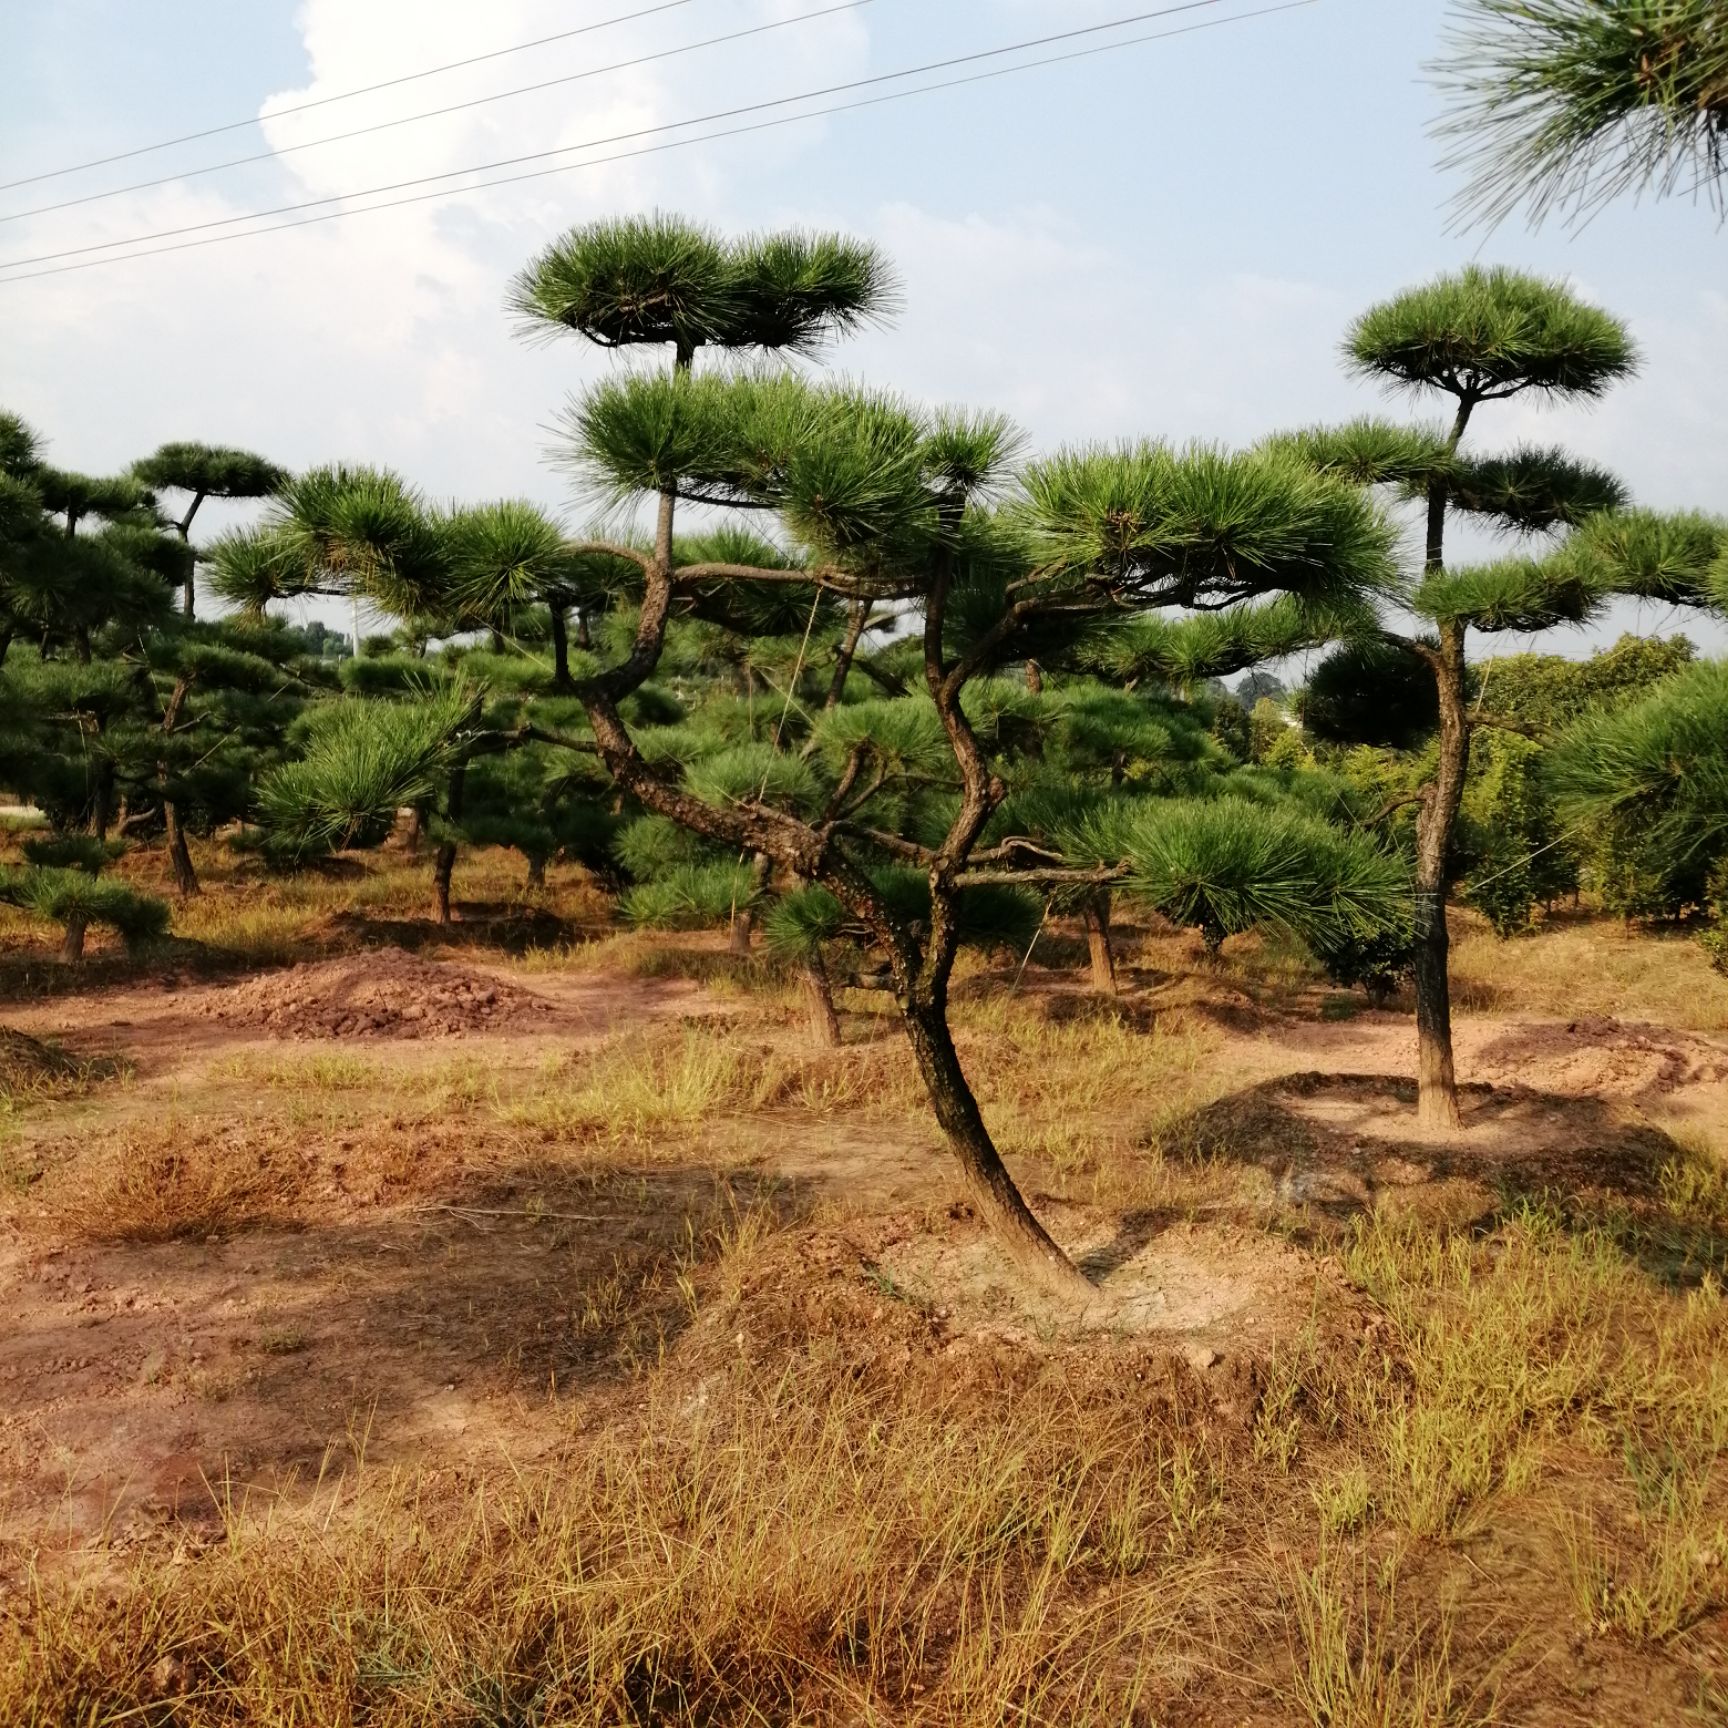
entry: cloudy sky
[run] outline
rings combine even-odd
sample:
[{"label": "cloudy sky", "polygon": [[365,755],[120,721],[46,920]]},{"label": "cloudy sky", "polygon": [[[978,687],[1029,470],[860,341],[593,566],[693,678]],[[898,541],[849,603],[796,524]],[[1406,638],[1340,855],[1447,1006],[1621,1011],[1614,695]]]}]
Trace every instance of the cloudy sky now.
[{"label": "cloudy sky", "polygon": [[[1558,441],[1617,470],[1647,504],[1728,508],[1728,239],[1705,209],[1684,204],[1615,207],[1582,232],[1453,234],[1429,126],[1437,103],[1422,74],[1445,25],[1446,0],[1329,0],[1264,14],[1273,0],[1215,0],[1079,40],[723,120],[707,116],[1149,11],[1144,0],[676,0],[270,0],[18,0],[0,10],[0,180],[10,182],[240,121],[214,136],[0,191],[0,403],[38,425],[62,466],[103,471],[177,437],[241,444],[295,466],[342,458],[390,463],[440,498],[526,495],[565,507],[564,482],[546,463],[547,425],[568,393],[613,362],[585,345],[524,346],[501,308],[512,271],[566,226],[606,213],[664,208],[730,228],[792,223],[839,227],[881,242],[904,276],[904,315],[834,356],[834,366],[925,400],[959,400],[1009,411],[1040,445],[1141,435],[1247,441],[1275,428],[1383,406],[1338,366],[1338,339],[1352,315],[1373,300],[1475,257],[1561,275],[1630,322],[1647,356],[1641,378],[1588,411],[1505,405],[1479,419],[1483,443]],[[405,207],[52,274],[109,254],[76,249],[179,229],[150,247],[236,233],[227,217],[328,200],[261,226],[379,202],[368,190],[523,157],[516,167],[407,188],[441,194]],[[825,117],[793,119],[813,108],[1098,46],[1109,52]],[[551,80],[551,87],[335,141],[332,136]],[[479,64],[336,102],[358,88],[488,53]],[[451,187],[552,167],[563,171],[453,197]],[[767,118],[792,122],[726,139],[702,136]],[[1673,621],[1653,612],[1612,620],[1648,630]]]}]

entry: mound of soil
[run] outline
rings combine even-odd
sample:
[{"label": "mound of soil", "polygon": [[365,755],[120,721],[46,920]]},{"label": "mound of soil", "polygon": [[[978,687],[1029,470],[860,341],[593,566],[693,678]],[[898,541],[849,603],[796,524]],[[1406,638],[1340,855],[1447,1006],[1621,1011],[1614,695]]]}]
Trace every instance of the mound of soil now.
[{"label": "mound of soil", "polygon": [[543,1022],[550,1008],[542,999],[501,980],[394,950],[374,950],[329,961],[302,964],[212,994],[198,1005],[201,1012],[229,1023],[296,1039],[351,1037],[392,1038],[438,1038],[500,1030],[533,1019]]},{"label": "mound of soil", "polygon": [[1670,1027],[1600,1016],[1565,1022],[1532,1022],[1500,1029],[1464,1064],[1471,1078],[1497,1085],[1530,1087],[1559,1094],[1638,1099],[1672,1092],[1686,1087],[1728,1080],[1728,1050],[1702,1037]]},{"label": "mound of soil", "polygon": [[0,1098],[30,1093],[75,1082],[81,1075],[80,1065],[63,1051],[14,1029],[0,1026]]}]

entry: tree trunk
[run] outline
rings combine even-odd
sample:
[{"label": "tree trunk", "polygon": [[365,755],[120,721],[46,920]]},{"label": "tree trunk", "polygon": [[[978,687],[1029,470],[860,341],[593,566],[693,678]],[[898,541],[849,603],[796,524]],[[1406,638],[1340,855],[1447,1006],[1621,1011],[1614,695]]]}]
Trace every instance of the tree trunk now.
[{"label": "tree trunk", "polygon": [[163,806],[168,854],[174,870],[177,891],[182,898],[199,895],[201,889],[176,804],[171,800],[164,800]]},{"label": "tree trunk", "polygon": [[1025,668],[1025,682],[1028,692],[1035,695],[1043,692],[1043,675],[1041,666],[1034,660],[1027,660]]},{"label": "tree trunk", "polygon": [[1107,888],[1089,897],[1083,908],[1082,915],[1088,943],[1092,989],[1099,994],[1113,996],[1117,994],[1117,981],[1111,937],[1111,895]]},{"label": "tree trunk", "polygon": [[[189,542],[190,528],[207,494],[197,490],[184,517],[175,524],[178,533],[183,542]],[[195,562],[187,569],[182,606],[184,619],[191,620],[195,617]]]},{"label": "tree trunk", "polygon": [[[1441,625],[1439,651],[1428,656],[1436,680],[1440,715],[1439,754],[1435,776],[1417,821],[1414,981],[1418,1035],[1418,1121],[1424,1126],[1450,1130],[1460,1127],[1450,1015],[1449,952],[1446,901],[1448,855],[1468,767],[1470,736],[1465,696],[1465,626],[1454,619]],[[1444,572],[1444,545],[1450,486],[1443,474],[1429,485],[1424,573],[1429,578]],[[1458,450],[1476,404],[1470,396],[1461,396],[1449,443],[1451,453]]]},{"label": "tree trunk", "polygon": [[562,604],[554,602],[550,604],[551,634],[554,658],[553,687],[559,691],[567,691],[573,688],[569,662],[569,641],[566,612]]},{"label": "tree trunk", "polygon": [[544,890],[546,882],[547,859],[541,855],[530,855],[527,861],[527,886],[530,891]]},{"label": "tree trunk", "polygon": [[752,881],[750,902],[743,906],[733,906],[730,923],[729,951],[735,956],[746,957],[750,954],[755,920],[755,902],[767,885],[771,871],[771,861],[766,854],[757,853],[752,860],[751,875]]},{"label": "tree trunk", "polygon": [[403,834],[403,845],[405,852],[411,856],[418,855],[425,837],[425,811],[416,805],[409,809],[409,818]]},{"label": "tree trunk", "polygon": [[981,1217],[1018,1266],[1054,1294],[1079,1303],[1098,1294],[1032,1214],[1000,1157],[962,1070],[942,1008],[901,1002],[902,1016],[921,1077],[931,1099],[935,1115],[959,1161],[968,1194]]},{"label": "tree trunk", "polygon": [[832,712],[841,702],[869,613],[869,603],[865,601],[853,601],[846,634],[838,649],[835,667],[824,703],[824,712]]},{"label": "tree trunk", "polygon": [[66,922],[61,954],[62,962],[69,964],[81,963],[84,954],[87,919],[82,915],[72,915]]},{"label": "tree trunk", "polygon": [[809,1000],[812,1030],[817,1043],[830,1048],[839,1048],[842,1042],[841,1026],[826,965],[818,950],[806,962],[803,969],[804,983]]},{"label": "tree trunk", "polygon": [[1414,974],[1418,1043],[1419,1122],[1426,1127],[1449,1129],[1461,1126],[1456,1087],[1449,998],[1449,936],[1446,907],[1447,871],[1452,833],[1461,802],[1468,765],[1470,737],[1465,690],[1464,628],[1454,621],[1441,627],[1441,645],[1434,668],[1440,700],[1439,754],[1435,778],[1418,818],[1415,890],[1415,937]]},{"label": "tree trunk", "polygon": [[440,927],[447,927],[452,923],[451,894],[452,874],[458,848],[454,840],[446,840],[440,844],[436,853],[434,875],[435,898],[437,922]]},{"label": "tree trunk", "polygon": [[578,607],[576,617],[575,643],[577,647],[584,651],[588,651],[592,645],[590,624],[586,610]]}]

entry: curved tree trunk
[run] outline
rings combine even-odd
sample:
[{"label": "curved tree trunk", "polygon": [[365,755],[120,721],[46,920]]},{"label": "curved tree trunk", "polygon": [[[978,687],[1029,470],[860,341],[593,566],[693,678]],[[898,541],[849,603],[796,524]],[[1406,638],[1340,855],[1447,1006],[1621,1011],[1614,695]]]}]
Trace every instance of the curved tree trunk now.
[{"label": "curved tree trunk", "polygon": [[943,1008],[901,1002],[902,1018],[937,1119],[959,1161],[968,1194],[983,1220],[1018,1265],[1048,1290],[1068,1300],[1088,1300],[1097,1293],[1041,1225],[1024,1200],[996,1148],[960,1064]]},{"label": "curved tree trunk", "polygon": [[1092,989],[1099,994],[1114,996],[1118,989],[1111,935],[1111,895],[1107,888],[1089,897],[1083,908],[1082,915],[1088,943]]},{"label": "curved tree trunk", "polygon": [[824,701],[824,712],[832,712],[841,702],[863,632],[869,616],[869,603],[865,601],[853,601],[846,634],[837,651],[836,661],[829,688]]}]

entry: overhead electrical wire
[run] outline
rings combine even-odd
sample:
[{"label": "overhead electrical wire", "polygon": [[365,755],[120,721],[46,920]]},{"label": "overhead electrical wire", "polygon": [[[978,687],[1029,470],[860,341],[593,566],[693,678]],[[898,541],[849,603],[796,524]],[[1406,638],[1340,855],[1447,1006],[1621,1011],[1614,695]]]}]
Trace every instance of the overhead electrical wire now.
[{"label": "overhead electrical wire", "polygon": [[0,269],[9,269],[106,251],[322,207],[352,198],[371,197],[598,148],[848,92],[1127,27],[1136,23],[1218,6],[1223,0],[1177,0],[1171,4],[1108,21],[818,88],[793,95],[733,106],[678,121],[661,123],[554,148],[245,213],[39,254],[0,260]]},{"label": "overhead electrical wire", "polygon": [[787,17],[526,85],[326,136],[190,169],[41,206],[0,215],[0,225],[131,194],[277,158],[308,149],[343,142],[395,128],[681,56],[784,29],[873,4],[875,0],[840,0],[819,10]]},{"label": "overhead electrical wire", "polygon": [[[661,0],[657,3],[583,26],[363,86],[274,110],[267,118],[275,119],[308,111],[589,34],[694,4],[697,0]],[[257,125],[261,117],[256,115],[94,159],[0,183],[0,191],[54,179]]]},{"label": "overhead electrical wire", "polygon": [[[685,148],[702,143],[766,131],[812,119],[869,108],[918,96],[987,82],[1025,72],[1105,55],[1143,44],[1242,23],[1317,5],[1321,0],[1281,0],[1277,3],[1224,17],[1143,34],[1114,42],[1039,58],[1027,62],[829,106],[802,113],[640,147],[582,161],[506,176],[467,187],[443,188],[352,209],[345,209],[240,232],[208,236],[131,252],[7,276],[0,276],[0,288],[11,282],[27,281],[255,237],[435,200],[458,197],[583,169]],[[751,112],[809,99],[827,92],[819,91],[755,104],[732,113]],[[921,68],[914,68],[885,77],[910,77],[922,72],[988,56],[971,55]],[[703,123],[699,118],[646,130],[661,131]],[[263,211],[229,221],[255,220],[281,212]],[[883,81],[877,78],[831,88],[846,89]],[[592,148],[609,140],[600,140],[593,144],[569,148]],[[114,246],[134,244],[134,240],[109,243]],[[1189,10],[1193,7],[1172,7],[1166,11]],[[339,201],[327,199],[310,201],[315,204]],[[41,260],[15,260],[14,265]],[[992,53],[1007,53],[1014,49],[1000,49]],[[197,227],[222,226],[227,224],[204,224]],[[398,184],[413,185],[422,182],[412,181]],[[159,235],[141,237],[145,239],[165,237]],[[304,205],[285,208],[298,209],[310,207]],[[165,233],[185,232],[189,230],[170,230]],[[358,192],[343,196],[366,196]],[[471,169],[453,173],[484,171]],[[541,156],[563,152],[542,152]],[[641,136],[628,133],[620,137]],[[516,160],[535,160],[531,157]]]}]

